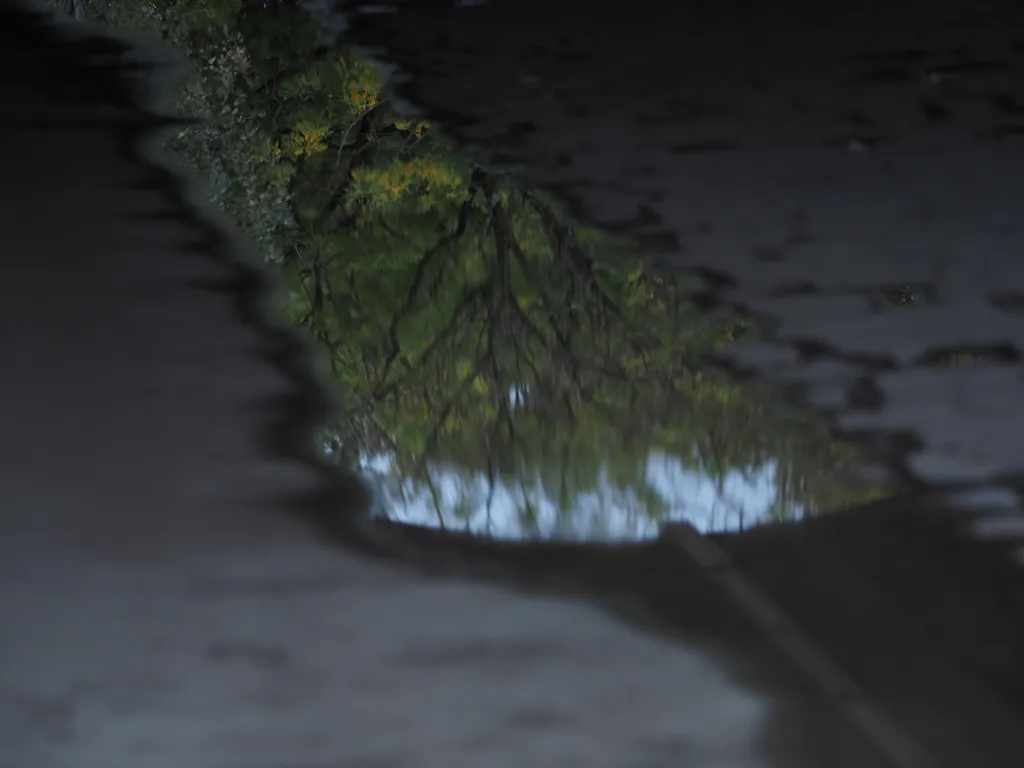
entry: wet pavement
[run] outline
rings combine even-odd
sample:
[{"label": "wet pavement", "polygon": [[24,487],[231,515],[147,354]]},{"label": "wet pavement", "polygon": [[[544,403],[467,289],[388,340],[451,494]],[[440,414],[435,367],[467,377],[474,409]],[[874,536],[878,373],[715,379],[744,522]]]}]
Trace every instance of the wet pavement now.
[{"label": "wet pavement", "polygon": [[[663,211],[611,235],[566,217],[556,200],[435,140],[429,123],[379,122],[382,84],[352,58],[273,59],[289,71],[268,74],[237,39],[189,41],[220,48],[190,108],[219,110],[219,132],[192,133],[138,106],[141,76],[168,83],[167,51],[146,53],[71,25],[61,32],[9,12],[1,19],[7,247],[1,307],[4,403],[0,411],[0,768],[567,765],[644,768],[685,762],[700,766],[1017,766],[1024,754],[1024,642],[1014,517],[988,515],[1013,483],[1012,391],[993,385],[1017,376],[1010,303],[997,304],[987,269],[1008,253],[1017,225],[998,217],[1012,195],[1014,142],[946,133],[925,180],[914,165],[917,143],[881,158],[868,172],[861,151],[800,149],[820,126],[775,120],[793,95],[773,88],[803,55],[839,56],[828,34],[758,70],[775,97],[737,102],[760,110],[766,129],[742,158],[722,137],[750,115],[718,110],[721,135],[673,136],[674,158],[649,157],[639,186],[620,186],[636,156],[665,144],[643,133],[658,120],[631,123],[636,143],[623,144],[609,105],[641,69],[639,96],[666,87],[652,78],[670,54],[641,13],[617,25],[621,57],[591,56],[611,43],[604,33],[559,40],[561,20],[528,28],[561,46],[602,96],[554,77],[562,70],[522,71],[527,5],[375,15],[351,31],[365,39],[386,33],[425,76],[413,83],[449,130],[473,134],[446,97],[477,117],[475,137],[532,181],[547,182],[604,226],[639,201],[656,208],[682,197],[713,220],[699,248],[664,237],[683,225]],[[938,495],[897,495],[898,486],[858,472],[871,454],[906,481],[983,480],[969,499],[991,536]],[[924,274],[916,216],[886,207],[925,185],[931,236],[958,247],[928,254],[941,262],[941,281]],[[296,122],[264,143],[265,103],[232,100],[233,89],[216,90],[224,71],[243,74],[252,94],[271,94]],[[806,241],[788,243],[784,259],[748,259],[787,218],[787,199],[808,207]],[[828,434],[826,421],[785,403],[784,393],[822,406],[833,423],[909,433],[876,437],[868,451]],[[204,185],[188,187],[156,160],[159,128]],[[947,63],[924,70],[941,78],[1004,76],[1014,57],[988,68]],[[724,380],[706,357],[726,357],[757,369],[761,380]],[[700,22],[687,32],[710,57],[726,24]],[[271,30],[304,28],[287,3],[265,5]],[[944,180],[979,194],[978,209],[949,203]],[[341,138],[318,118],[361,119]],[[266,42],[258,8],[239,29]],[[342,162],[350,200],[326,185]],[[834,214],[841,203],[863,214],[854,228]],[[517,76],[536,96],[504,89],[500,77]],[[673,50],[679,79],[698,53]],[[669,263],[706,267],[696,278],[663,269]],[[1014,294],[1014,271],[1000,272],[999,297]],[[532,115],[507,141],[508,113]],[[782,322],[755,323],[732,300]],[[568,189],[565,174],[586,168],[587,182]],[[222,228],[231,221],[247,235],[244,246]],[[905,139],[898,97],[891,129]],[[361,465],[372,487],[340,469]],[[978,36],[1004,34],[986,17]],[[573,150],[569,165],[542,152]],[[304,326],[304,337],[283,329],[285,319]]]}]

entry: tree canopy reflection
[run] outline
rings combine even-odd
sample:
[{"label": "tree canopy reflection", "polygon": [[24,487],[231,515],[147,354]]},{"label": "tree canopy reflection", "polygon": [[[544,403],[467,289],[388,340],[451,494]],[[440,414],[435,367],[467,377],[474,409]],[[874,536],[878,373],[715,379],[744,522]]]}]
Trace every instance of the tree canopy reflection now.
[{"label": "tree canopy reflection", "polygon": [[733,382],[709,373],[705,357],[750,332],[741,318],[701,314],[688,299],[694,287],[685,278],[655,273],[631,244],[573,223],[550,196],[518,186],[511,175],[485,166],[425,122],[403,117],[389,100],[375,69],[351,50],[317,48],[318,26],[295,2],[249,3],[238,0],[105,0],[84,6],[97,20],[163,37],[185,49],[196,70],[181,92],[178,108],[207,122],[183,128],[168,141],[168,150],[205,180],[212,203],[235,223],[285,279],[280,311],[312,335],[340,404],[339,418],[325,429],[326,452],[341,462],[361,466],[377,487],[379,511],[399,519],[507,536],[644,536],[662,519],[687,516],[710,528],[810,515],[882,492],[843,485],[843,471],[859,461],[855,448],[834,442],[815,420],[787,409],[763,387]]}]

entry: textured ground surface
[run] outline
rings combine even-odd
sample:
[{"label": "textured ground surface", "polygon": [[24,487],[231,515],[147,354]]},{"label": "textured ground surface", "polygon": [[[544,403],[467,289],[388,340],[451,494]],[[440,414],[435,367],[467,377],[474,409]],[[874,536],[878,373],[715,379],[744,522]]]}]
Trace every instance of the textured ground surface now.
[{"label": "textured ground surface", "polygon": [[[295,343],[262,320],[262,283],[218,231],[191,211],[180,182],[139,154],[139,141],[154,124],[115,83],[127,49],[98,39],[55,40],[53,31],[17,21],[5,11],[0,21],[0,81],[7,109],[2,126],[4,260],[0,302],[0,388],[0,768],[326,768],[560,766],[648,768],[686,764],[714,767],[885,766],[885,756],[818,693],[681,557],[670,565],[694,608],[674,637],[643,631],[645,599],[624,585],[610,595],[632,620],[625,623],[586,600],[530,594],[416,572],[329,546],[298,513],[343,512],[347,489],[304,456],[302,437],[322,408]],[[923,655],[914,677],[849,651],[846,659],[900,727],[932,753],[957,749],[935,708],[922,710],[912,683],[926,673],[937,683],[925,692],[980,718],[966,736],[992,739],[984,765],[1017,766],[1016,717],[1005,709],[1007,696],[941,649]],[[821,601],[852,587],[821,582]],[[987,638],[959,640],[971,659]],[[892,623],[904,651],[917,630],[901,628]],[[748,568],[774,571],[748,552]],[[813,630],[828,642],[828,625]]]}]

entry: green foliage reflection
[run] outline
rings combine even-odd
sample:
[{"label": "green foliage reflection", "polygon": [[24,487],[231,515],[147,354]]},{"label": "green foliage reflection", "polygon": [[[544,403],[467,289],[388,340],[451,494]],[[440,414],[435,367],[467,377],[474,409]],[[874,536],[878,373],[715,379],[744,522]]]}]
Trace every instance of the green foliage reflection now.
[{"label": "green foliage reflection", "polygon": [[403,118],[390,104],[377,71],[350,50],[317,48],[317,26],[295,2],[230,0],[104,0],[87,5],[94,19],[162,37],[184,48],[196,70],[179,97],[182,112],[205,120],[171,138],[167,149],[206,179],[213,204],[234,221],[285,279],[280,312],[307,330],[321,351],[340,404],[340,417],[324,431],[330,453],[351,464],[373,458],[386,469],[389,504],[401,506],[401,495],[424,497],[442,525],[476,526],[491,513],[498,496],[524,533],[582,535],[608,529],[610,513],[628,515],[637,531],[666,516],[684,513],[686,500],[668,498],[651,467],[656,457],[669,457],[679,469],[701,475],[721,492],[738,478],[770,477],[771,487],[761,514],[781,518],[836,507],[880,493],[881,489],[850,489],[836,479],[859,459],[853,447],[834,443],[815,421],[781,407],[764,389],[708,375],[705,356],[750,332],[741,318],[701,315],[688,300],[692,283],[652,271],[631,244],[578,225],[564,215],[555,200],[477,162],[427,123]]}]

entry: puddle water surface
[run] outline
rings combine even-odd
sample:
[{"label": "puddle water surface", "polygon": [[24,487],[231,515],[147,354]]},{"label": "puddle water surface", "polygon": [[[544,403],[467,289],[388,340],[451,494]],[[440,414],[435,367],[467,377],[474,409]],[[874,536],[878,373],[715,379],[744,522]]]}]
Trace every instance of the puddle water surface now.
[{"label": "puddle water surface", "polygon": [[[307,331],[340,406],[338,419],[324,428],[325,453],[346,467],[358,467],[375,490],[374,513],[401,521],[504,538],[633,539],[655,536],[662,521],[687,519],[703,530],[735,530],[771,520],[790,520],[884,496],[890,489],[855,477],[864,456],[854,445],[833,441],[821,421],[785,405],[779,393],[764,385],[729,379],[709,365],[708,357],[757,332],[743,317],[701,312],[693,300],[702,290],[699,279],[657,270],[631,242],[579,225],[547,194],[520,186],[512,174],[489,168],[427,122],[403,118],[386,97],[379,72],[352,50],[317,48],[318,26],[306,12],[288,4],[240,12],[231,4],[145,6],[108,0],[89,5],[92,17],[123,29],[161,35],[185,49],[196,69],[181,91],[179,109],[206,121],[170,137],[167,150],[204,180],[213,204],[239,227],[283,282],[280,311]],[[880,308],[907,304],[916,296],[910,287],[896,287],[877,296]]]}]

